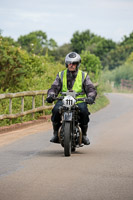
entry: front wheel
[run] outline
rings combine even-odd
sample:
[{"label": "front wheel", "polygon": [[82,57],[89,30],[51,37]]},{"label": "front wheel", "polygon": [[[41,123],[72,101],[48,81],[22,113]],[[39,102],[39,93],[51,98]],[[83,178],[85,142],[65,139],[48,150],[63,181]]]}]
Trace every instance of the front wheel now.
[{"label": "front wheel", "polygon": [[64,155],[67,156],[71,156],[71,126],[70,122],[65,122],[64,129]]}]

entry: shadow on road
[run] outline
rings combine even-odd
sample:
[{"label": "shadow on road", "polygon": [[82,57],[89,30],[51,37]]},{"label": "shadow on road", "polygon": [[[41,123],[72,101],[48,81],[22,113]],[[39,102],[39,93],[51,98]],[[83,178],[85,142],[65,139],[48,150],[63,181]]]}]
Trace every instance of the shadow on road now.
[{"label": "shadow on road", "polygon": [[[64,149],[63,148],[60,150],[45,150],[41,152],[40,151],[37,155],[44,157],[64,157]],[[77,155],[84,154],[84,152],[74,151],[76,152],[72,152],[72,155]]]}]

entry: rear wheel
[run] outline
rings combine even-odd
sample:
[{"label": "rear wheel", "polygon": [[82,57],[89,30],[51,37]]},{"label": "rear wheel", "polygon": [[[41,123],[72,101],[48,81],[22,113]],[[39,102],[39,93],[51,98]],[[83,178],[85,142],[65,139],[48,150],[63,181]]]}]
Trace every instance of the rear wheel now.
[{"label": "rear wheel", "polygon": [[71,156],[71,126],[70,122],[65,122],[64,131],[64,155],[67,156]]}]

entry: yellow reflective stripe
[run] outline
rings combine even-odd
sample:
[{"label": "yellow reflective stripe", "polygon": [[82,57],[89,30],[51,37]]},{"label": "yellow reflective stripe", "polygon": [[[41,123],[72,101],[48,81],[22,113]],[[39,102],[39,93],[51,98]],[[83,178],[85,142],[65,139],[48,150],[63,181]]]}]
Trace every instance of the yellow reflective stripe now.
[{"label": "yellow reflective stripe", "polygon": [[68,69],[64,70],[63,79],[63,83],[62,92],[66,92],[68,90],[67,87],[67,70]]},{"label": "yellow reflective stripe", "polygon": [[61,72],[59,72],[59,76],[61,79]]}]

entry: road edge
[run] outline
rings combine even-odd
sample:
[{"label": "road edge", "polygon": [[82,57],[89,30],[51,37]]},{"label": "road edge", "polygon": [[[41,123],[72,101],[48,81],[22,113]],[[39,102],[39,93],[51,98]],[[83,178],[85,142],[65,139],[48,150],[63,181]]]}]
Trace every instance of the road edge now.
[{"label": "road edge", "polygon": [[43,123],[50,121],[51,117],[51,115],[44,115],[46,116],[41,116],[40,119],[36,120],[29,121],[21,123],[14,124],[6,126],[4,126],[0,127],[0,134],[6,133],[17,130],[24,128],[25,128],[35,125]]}]

